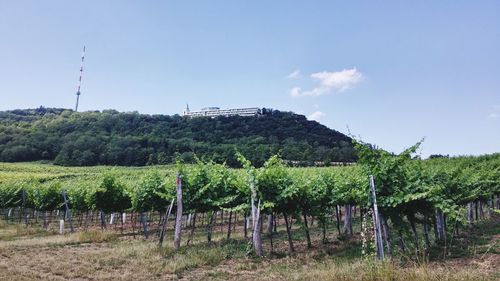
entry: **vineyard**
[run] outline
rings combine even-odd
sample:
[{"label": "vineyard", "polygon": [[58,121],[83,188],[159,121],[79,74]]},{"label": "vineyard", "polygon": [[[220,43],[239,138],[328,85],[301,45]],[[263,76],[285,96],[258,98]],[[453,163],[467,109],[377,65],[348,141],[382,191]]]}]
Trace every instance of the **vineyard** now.
[{"label": "vineyard", "polygon": [[290,168],[277,156],[273,156],[260,168],[256,168],[242,154],[238,155],[242,168],[234,169],[224,165],[198,160],[197,164],[130,168],[122,167],[62,167],[45,164],[0,164],[0,206],[4,222],[28,228],[41,228],[52,233],[111,231],[132,237],[142,236],[162,247],[173,242],[174,250],[194,248],[194,237],[204,236],[207,243],[214,243],[214,236],[229,241],[236,235],[246,242],[247,255],[257,257],[278,255],[293,255],[299,244],[303,251],[338,241],[347,241],[360,245],[360,252],[355,255],[381,260],[389,259],[396,260],[443,259],[449,256],[454,239],[476,224],[490,220],[500,208],[500,154],[475,157],[441,158],[422,160],[414,157],[418,144],[396,155],[358,143],[359,160],[356,166],[313,168]]}]

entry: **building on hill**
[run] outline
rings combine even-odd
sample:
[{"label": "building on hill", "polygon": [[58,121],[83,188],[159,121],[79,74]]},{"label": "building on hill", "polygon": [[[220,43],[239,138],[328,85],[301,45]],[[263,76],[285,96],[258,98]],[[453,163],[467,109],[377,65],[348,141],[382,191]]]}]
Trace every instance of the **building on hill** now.
[{"label": "building on hill", "polygon": [[248,117],[258,116],[262,114],[262,110],[256,107],[246,108],[222,109],[218,107],[211,107],[203,108],[198,111],[190,111],[188,104],[183,112],[183,116],[188,117],[211,117],[226,116],[224,117],[233,116],[250,116]]}]

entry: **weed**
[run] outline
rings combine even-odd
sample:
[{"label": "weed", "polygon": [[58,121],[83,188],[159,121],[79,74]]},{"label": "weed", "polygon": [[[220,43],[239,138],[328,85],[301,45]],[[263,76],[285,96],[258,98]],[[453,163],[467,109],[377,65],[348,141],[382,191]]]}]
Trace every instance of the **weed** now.
[{"label": "weed", "polygon": [[91,231],[81,232],[77,234],[77,241],[81,243],[99,243],[116,241],[118,236],[114,233],[106,231],[100,231],[94,230],[96,231]]}]

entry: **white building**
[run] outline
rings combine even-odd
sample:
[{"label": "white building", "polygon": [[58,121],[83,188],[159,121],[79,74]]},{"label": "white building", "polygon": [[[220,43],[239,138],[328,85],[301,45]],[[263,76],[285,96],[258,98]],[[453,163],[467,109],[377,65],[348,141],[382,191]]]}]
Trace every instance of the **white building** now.
[{"label": "white building", "polygon": [[183,112],[183,116],[190,117],[208,117],[227,116],[225,117],[232,116],[257,116],[262,114],[261,109],[256,107],[248,108],[225,109],[221,109],[218,107],[211,107],[203,108],[199,111],[190,111],[188,104]]}]

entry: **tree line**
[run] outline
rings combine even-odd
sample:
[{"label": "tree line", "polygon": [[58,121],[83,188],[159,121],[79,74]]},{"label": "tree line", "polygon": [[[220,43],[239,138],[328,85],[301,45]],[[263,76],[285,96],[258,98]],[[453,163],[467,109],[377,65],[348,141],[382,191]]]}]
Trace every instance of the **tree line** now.
[{"label": "tree line", "polygon": [[313,121],[308,121],[304,116],[270,109],[263,109],[263,117],[243,117],[239,116],[210,118],[187,118],[176,115],[148,115],[135,112],[120,113],[114,110],[75,112],[71,110],[41,107],[37,109],[16,110],[0,112],[0,162],[21,162],[45,160],[59,165],[68,166],[117,165],[126,166],[138,166],[174,163],[178,156],[186,163],[195,163],[195,155],[203,160],[226,164],[231,167],[239,166],[235,151],[244,152],[255,165],[260,167],[272,155],[279,153],[285,159],[301,165],[327,164],[333,162],[352,162],[356,160],[356,154],[350,138]]}]

